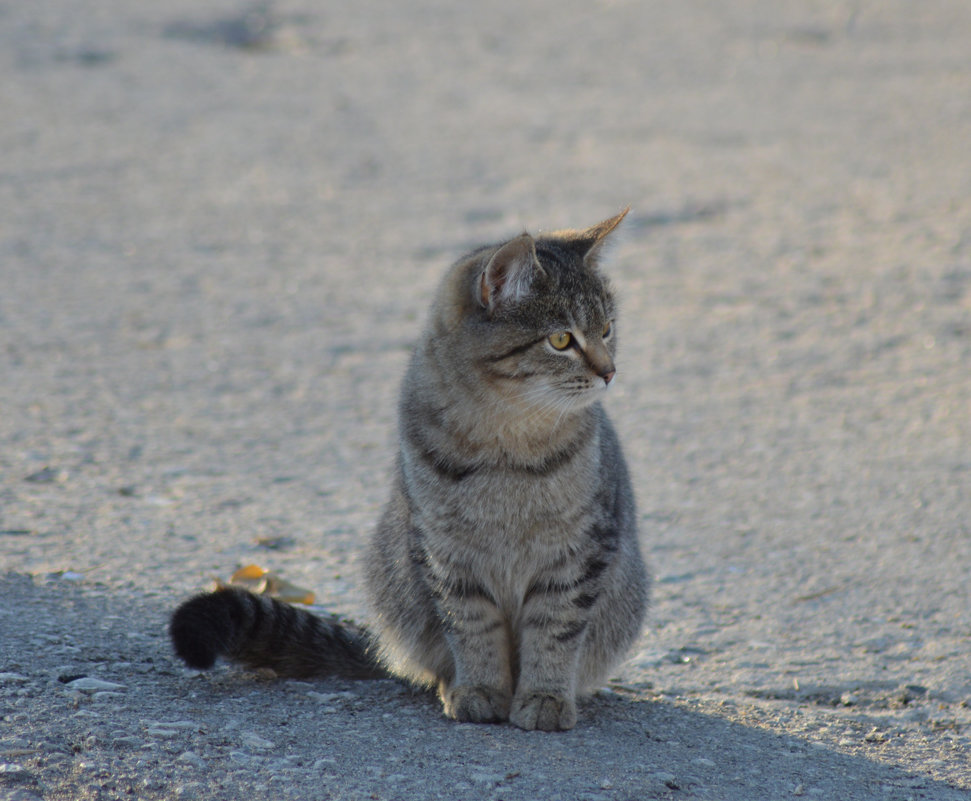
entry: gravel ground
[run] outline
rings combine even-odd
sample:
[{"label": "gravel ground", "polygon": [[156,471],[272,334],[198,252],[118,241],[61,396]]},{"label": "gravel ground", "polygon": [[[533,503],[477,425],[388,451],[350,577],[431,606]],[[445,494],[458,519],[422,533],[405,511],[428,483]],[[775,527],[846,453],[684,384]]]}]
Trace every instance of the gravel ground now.
[{"label": "gravel ground", "polygon": [[[859,2],[448,2],[358,3],[77,0],[34,0],[0,8],[0,801],[72,799],[606,799],[967,799],[971,790],[971,119],[971,5],[962,0]],[[530,230],[589,225],[633,205],[609,269],[622,302],[620,370],[607,405],[625,442],[638,493],[644,545],[658,583],[645,635],[611,686],[583,704],[575,731],[553,735],[443,721],[435,700],[391,682],[285,682],[228,668],[198,675],[176,664],[165,637],[166,616],[182,598],[252,562],[314,591],[322,608],[366,619],[357,558],[384,499],[393,452],[396,387],[438,277],[468,246]]]}]

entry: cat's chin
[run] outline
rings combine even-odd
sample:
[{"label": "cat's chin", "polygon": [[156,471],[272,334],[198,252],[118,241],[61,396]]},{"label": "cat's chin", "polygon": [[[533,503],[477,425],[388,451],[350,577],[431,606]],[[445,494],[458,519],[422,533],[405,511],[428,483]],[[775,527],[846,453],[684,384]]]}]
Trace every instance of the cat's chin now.
[{"label": "cat's chin", "polygon": [[606,395],[607,385],[599,386],[594,384],[585,388],[572,387],[557,393],[556,405],[561,413],[567,414],[584,410],[601,400]]}]

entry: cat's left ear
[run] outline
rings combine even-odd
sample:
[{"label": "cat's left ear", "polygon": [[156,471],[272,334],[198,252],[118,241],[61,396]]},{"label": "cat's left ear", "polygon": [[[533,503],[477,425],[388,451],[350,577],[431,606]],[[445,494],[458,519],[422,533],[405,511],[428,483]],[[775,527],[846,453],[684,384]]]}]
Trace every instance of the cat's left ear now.
[{"label": "cat's left ear", "polygon": [[571,233],[569,240],[575,252],[582,257],[587,264],[594,265],[606,239],[618,226],[630,211],[630,205],[622,211],[622,212],[587,229]]},{"label": "cat's left ear", "polygon": [[501,305],[519,302],[529,295],[534,282],[544,273],[538,261],[533,237],[526,232],[518,237],[504,244],[493,254],[479,280],[477,291],[479,302],[491,312]]}]

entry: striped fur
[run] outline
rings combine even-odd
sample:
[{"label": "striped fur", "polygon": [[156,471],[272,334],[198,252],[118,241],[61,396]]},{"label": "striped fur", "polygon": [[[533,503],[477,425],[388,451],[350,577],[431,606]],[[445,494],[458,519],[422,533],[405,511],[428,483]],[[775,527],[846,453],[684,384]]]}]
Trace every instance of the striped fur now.
[{"label": "striped fur", "polygon": [[170,624],[170,635],[177,653],[191,668],[210,669],[219,657],[252,668],[269,668],[284,676],[296,678],[330,675],[338,675],[351,678],[386,678],[389,674],[373,659],[373,642],[368,632],[349,621],[335,618],[321,618],[283,602],[235,588],[229,588],[195,596],[182,604],[173,615]]},{"label": "striped fur", "polygon": [[[602,683],[639,633],[650,587],[638,544],[633,495],[619,441],[600,403],[614,375],[616,304],[597,263],[603,241],[623,218],[623,214],[591,228],[534,238],[526,234],[496,246],[478,249],[454,265],[443,281],[403,383],[399,409],[400,448],[393,490],[366,555],[367,583],[373,614],[374,641],[357,629],[342,641],[333,622],[322,622],[319,633],[300,614],[285,627],[294,636],[284,637],[256,613],[239,612],[256,604],[239,594],[202,596],[179,608],[171,629],[178,653],[189,663],[205,668],[217,656],[286,673],[392,674],[438,690],[447,716],[464,721],[513,723],[525,729],[563,730],[576,724],[576,695]],[[176,633],[176,620],[191,619],[194,635]],[[283,614],[276,605],[262,611],[273,618]],[[179,615],[194,602],[200,613]]]}]

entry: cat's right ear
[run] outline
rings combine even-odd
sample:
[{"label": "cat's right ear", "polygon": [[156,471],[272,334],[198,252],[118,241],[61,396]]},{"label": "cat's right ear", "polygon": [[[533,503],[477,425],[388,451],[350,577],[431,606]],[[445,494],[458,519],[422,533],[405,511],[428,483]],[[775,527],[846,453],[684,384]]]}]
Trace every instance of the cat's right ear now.
[{"label": "cat's right ear", "polygon": [[481,275],[476,290],[477,298],[482,306],[492,312],[499,306],[517,303],[529,295],[534,282],[542,273],[542,268],[538,263],[534,239],[527,232],[501,246],[493,255]]}]

